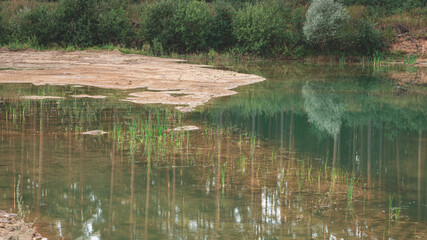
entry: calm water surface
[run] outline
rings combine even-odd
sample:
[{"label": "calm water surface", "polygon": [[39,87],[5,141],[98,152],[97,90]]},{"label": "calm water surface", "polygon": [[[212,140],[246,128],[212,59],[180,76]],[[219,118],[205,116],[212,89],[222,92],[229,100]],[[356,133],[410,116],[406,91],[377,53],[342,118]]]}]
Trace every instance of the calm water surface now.
[{"label": "calm water surface", "polygon": [[[240,94],[215,100],[189,114],[180,114],[165,106],[143,106],[118,101],[128,93],[87,87],[64,86],[60,87],[13,84],[0,84],[0,208],[22,214],[27,221],[33,221],[41,233],[52,239],[326,239],[427,239],[427,103],[426,86],[397,86],[391,78],[396,70],[388,70],[318,65],[294,65],[270,62],[231,67],[236,70],[265,76],[268,81],[236,89]],[[19,97],[26,95],[45,95],[64,96],[59,100],[24,100]],[[201,130],[179,133],[171,129],[184,125],[197,125]],[[69,96],[74,94],[107,95],[106,99],[77,99]],[[99,129],[109,133],[101,136],[81,135],[85,131]]]}]

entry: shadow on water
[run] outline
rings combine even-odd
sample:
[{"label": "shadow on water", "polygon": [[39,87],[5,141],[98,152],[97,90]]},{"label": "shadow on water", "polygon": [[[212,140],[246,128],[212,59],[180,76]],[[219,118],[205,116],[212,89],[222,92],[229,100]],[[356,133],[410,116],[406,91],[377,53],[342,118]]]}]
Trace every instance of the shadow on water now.
[{"label": "shadow on water", "polygon": [[[216,238],[220,239],[255,238],[280,239],[389,238],[402,239],[427,237],[427,173],[425,169],[427,133],[427,96],[411,92],[412,85],[403,90],[388,79],[387,73],[348,67],[270,65],[261,63],[253,66],[235,66],[238,70],[259,74],[268,78],[265,82],[239,88],[237,95],[218,99],[190,114],[177,113],[166,106],[141,106],[118,101],[122,97],[113,91],[93,88],[60,87],[8,84],[0,85],[0,208],[19,212],[29,221],[36,219],[36,227],[48,237],[71,239],[161,239]],[[24,95],[51,95],[64,97],[63,99],[25,100],[16,97]],[[109,96],[105,99],[72,98],[74,93]],[[177,126],[197,125],[200,131],[173,131]],[[106,135],[85,135],[81,133],[93,130],[107,131]]]}]

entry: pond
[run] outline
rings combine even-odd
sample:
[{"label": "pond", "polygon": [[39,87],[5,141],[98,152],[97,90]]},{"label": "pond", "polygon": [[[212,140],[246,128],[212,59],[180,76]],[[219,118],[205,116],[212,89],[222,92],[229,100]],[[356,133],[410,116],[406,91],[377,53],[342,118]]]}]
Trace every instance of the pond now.
[{"label": "pond", "polygon": [[[357,66],[342,66],[318,64],[292,64],[284,62],[258,62],[249,64],[226,64],[228,69],[264,76],[266,81],[237,88],[238,94],[213,100],[189,113],[181,113],[166,105],[142,105],[120,101],[135,90],[120,91],[80,86],[34,86],[30,84],[0,84],[0,208],[17,213],[35,226],[45,236],[52,239],[337,239],[427,239],[427,95],[425,86],[398,85],[392,77],[402,71],[417,71],[413,69],[386,69]],[[24,99],[20,97],[33,95],[63,97],[54,99]],[[192,125],[200,129],[190,131],[178,131],[177,127]],[[72,95],[99,95],[107,98],[77,98]],[[82,134],[92,130],[102,130],[108,134]]]}]

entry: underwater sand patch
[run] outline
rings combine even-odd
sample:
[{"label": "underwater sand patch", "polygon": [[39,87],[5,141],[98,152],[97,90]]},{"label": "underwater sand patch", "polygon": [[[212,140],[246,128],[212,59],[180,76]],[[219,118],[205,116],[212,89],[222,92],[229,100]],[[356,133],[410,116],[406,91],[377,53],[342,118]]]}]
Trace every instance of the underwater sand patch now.
[{"label": "underwater sand patch", "polygon": [[71,95],[71,97],[78,98],[85,98],[100,99],[105,99],[106,97],[107,96],[97,95],[90,95],[82,94],[80,95]]},{"label": "underwater sand patch", "polygon": [[84,132],[81,134],[86,135],[91,135],[95,136],[107,134],[107,132],[100,130],[92,130],[90,131]]},{"label": "underwater sand patch", "polygon": [[139,104],[154,104],[177,105],[186,105],[186,107],[178,106],[174,108],[182,112],[190,112],[194,110],[194,108],[207,102],[211,97],[202,93],[197,94],[193,94],[177,95],[177,92],[170,93],[172,92],[143,92],[133,93],[127,98],[122,101],[127,101]]},{"label": "underwater sand patch", "polygon": [[63,97],[53,96],[38,96],[32,95],[34,96],[24,96],[20,97],[23,99],[34,100],[39,100],[54,99],[63,99]]},{"label": "underwater sand patch", "polygon": [[191,111],[196,107],[205,103],[211,99],[235,94],[237,92],[230,90],[240,86],[251,84],[265,80],[265,78],[255,75],[238,73],[231,71],[215,69],[205,65],[185,64],[182,60],[172,59],[165,59],[133,54],[125,54],[109,51],[77,51],[73,52],[47,51],[40,52],[28,50],[29,51],[0,51],[0,67],[16,69],[17,70],[0,71],[0,83],[31,83],[35,85],[75,85],[124,90],[144,88],[150,91],[161,91],[156,95],[145,93],[135,93],[124,100],[140,104],[151,103],[180,105],[178,109],[184,112]]},{"label": "underwater sand patch", "polygon": [[175,131],[192,131],[199,130],[199,127],[191,125],[186,125],[188,126],[186,126],[177,127],[171,130]]},{"label": "underwater sand patch", "polygon": [[31,223],[27,223],[22,220],[18,219],[17,214],[7,213],[1,210],[0,211],[0,239],[27,239],[42,240],[47,239],[42,237],[35,229]]}]

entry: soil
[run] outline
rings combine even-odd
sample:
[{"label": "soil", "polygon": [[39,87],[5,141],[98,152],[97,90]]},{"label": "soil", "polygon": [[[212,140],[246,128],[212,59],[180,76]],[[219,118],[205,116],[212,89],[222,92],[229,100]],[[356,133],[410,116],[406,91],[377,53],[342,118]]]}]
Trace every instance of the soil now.
[{"label": "soil", "polygon": [[25,223],[24,221],[17,219],[17,215],[4,212],[4,211],[0,210],[0,240],[20,239],[21,240],[37,240],[46,239],[41,236],[34,228],[31,223]]},{"label": "soil", "polygon": [[263,77],[229,71],[213,69],[206,65],[184,64],[179,60],[158,58],[132,54],[125,55],[117,51],[76,51],[72,52],[54,51],[38,51],[28,50],[15,52],[3,47],[0,51],[0,70],[0,83],[31,83],[37,85],[67,85],[67,84],[126,90],[133,89],[143,89],[124,100],[142,104],[155,103],[179,105],[177,109],[184,112],[189,111],[213,98],[231,95],[236,93],[233,89],[239,86],[255,83],[265,80]]},{"label": "soil", "polygon": [[405,53],[409,55],[419,55],[419,59],[418,59],[417,63],[419,63],[427,61],[427,39],[421,38],[417,38],[409,36],[400,36],[392,45],[390,51],[393,52],[400,52]]}]

